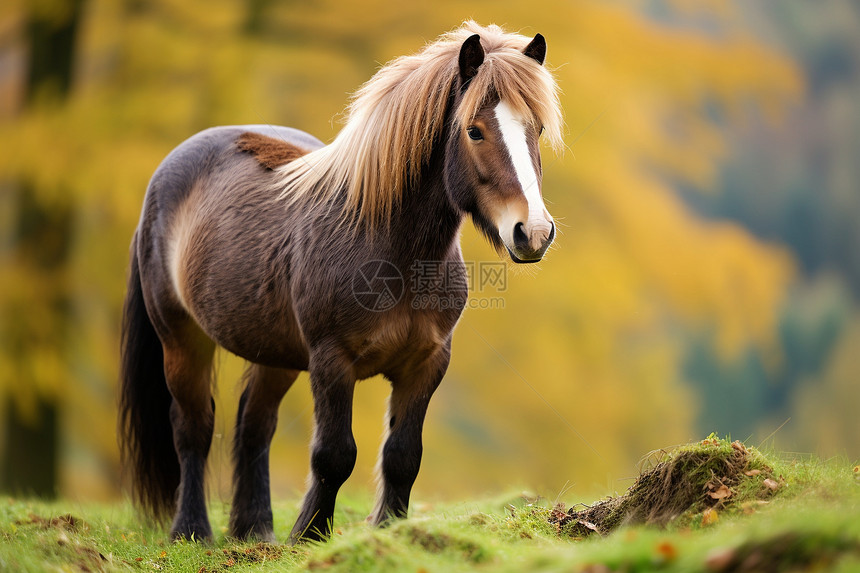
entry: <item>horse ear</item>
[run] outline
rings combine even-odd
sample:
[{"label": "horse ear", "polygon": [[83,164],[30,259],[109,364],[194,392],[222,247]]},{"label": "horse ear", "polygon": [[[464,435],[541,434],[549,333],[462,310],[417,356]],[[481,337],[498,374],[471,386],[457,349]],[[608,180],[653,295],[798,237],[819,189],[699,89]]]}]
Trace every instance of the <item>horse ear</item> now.
[{"label": "horse ear", "polygon": [[545,60],[547,47],[545,39],[539,32],[530,43],[526,47],[523,51],[525,55],[535,60],[542,66]]},{"label": "horse ear", "polygon": [[477,33],[467,39],[462,45],[459,56],[459,67],[461,80],[464,87],[477,73],[478,69],[484,60],[484,51],[480,42],[480,37]]}]

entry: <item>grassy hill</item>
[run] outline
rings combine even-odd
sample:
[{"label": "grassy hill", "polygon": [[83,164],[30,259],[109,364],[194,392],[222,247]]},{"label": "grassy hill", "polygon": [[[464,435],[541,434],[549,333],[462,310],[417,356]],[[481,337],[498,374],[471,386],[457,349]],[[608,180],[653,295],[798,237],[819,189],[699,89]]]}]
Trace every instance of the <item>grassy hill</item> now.
[{"label": "grassy hill", "polygon": [[[597,501],[583,500],[571,507],[521,495],[432,507],[416,503],[410,518],[383,529],[373,529],[363,522],[371,507],[371,500],[341,499],[335,519],[335,535],[327,544],[290,546],[238,543],[225,538],[228,507],[213,505],[211,515],[217,538],[213,545],[190,542],[168,543],[164,530],[144,524],[128,504],[86,506],[71,502],[0,499],[0,571],[166,571],[215,572],[315,570],[337,572],[388,571],[441,572],[476,571],[578,571],[594,573],[613,571],[860,571],[860,467],[846,460],[825,460],[769,453],[711,437],[702,442],[652,454],[642,474],[624,495]],[[296,500],[275,506],[276,534],[286,540],[295,512]]]}]

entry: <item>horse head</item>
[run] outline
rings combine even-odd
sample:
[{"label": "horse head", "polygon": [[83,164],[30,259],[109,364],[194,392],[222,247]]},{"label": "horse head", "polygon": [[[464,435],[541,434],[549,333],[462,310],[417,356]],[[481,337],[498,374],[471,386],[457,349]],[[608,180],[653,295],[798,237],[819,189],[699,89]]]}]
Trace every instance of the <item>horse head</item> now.
[{"label": "horse head", "polygon": [[[553,219],[545,207],[541,191],[542,172],[539,141],[543,128],[537,119],[540,115],[523,108],[524,98],[517,102],[509,101],[499,94],[508,91],[476,82],[481,66],[494,65],[486,61],[480,35],[474,34],[463,43],[459,55],[459,85],[454,105],[464,105],[462,100],[478,98],[475,112],[466,115],[455,112],[447,143],[445,173],[446,186],[452,202],[471,216],[476,225],[500,252],[503,247],[515,263],[528,263],[540,261],[555,237],[555,227]],[[520,66],[542,66],[546,55],[546,44],[542,35],[538,34],[523,50]],[[469,90],[480,90],[486,93],[476,94]]]}]

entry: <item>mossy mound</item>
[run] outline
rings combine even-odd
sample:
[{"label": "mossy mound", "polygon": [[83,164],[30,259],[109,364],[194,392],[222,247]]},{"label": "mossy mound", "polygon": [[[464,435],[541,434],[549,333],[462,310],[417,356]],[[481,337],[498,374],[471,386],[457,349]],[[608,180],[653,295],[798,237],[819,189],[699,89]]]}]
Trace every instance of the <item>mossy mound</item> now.
[{"label": "mossy mound", "polygon": [[560,504],[551,511],[549,521],[563,533],[576,537],[584,537],[594,533],[606,534],[623,525],[634,524],[650,524],[664,526],[684,516],[702,515],[702,522],[706,524],[716,516],[716,509],[752,503],[768,498],[783,485],[781,478],[775,477],[772,468],[755,448],[748,448],[738,441],[730,442],[710,437],[704,441],[659,453],[656,465],[640,475],[624,495],[605,499],[579,510],[577,505],[566,510]]}]

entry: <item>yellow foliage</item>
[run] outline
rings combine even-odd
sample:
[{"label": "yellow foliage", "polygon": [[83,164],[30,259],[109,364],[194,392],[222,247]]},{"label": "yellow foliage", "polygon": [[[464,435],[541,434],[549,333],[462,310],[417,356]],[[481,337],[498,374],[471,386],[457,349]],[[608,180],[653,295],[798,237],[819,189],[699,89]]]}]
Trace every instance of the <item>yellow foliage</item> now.
[{"label": "yellow foliage", "polygon": [[[196,131],[217,124],[264,123],[292,125],[330,141],[348,97],[384,61],[411,51],[467,18],[546,35],[549,45],[548,65],[557,70],[568,129],[564,156],[544,155],[544,196],[560,227],[557,243],[538,269],[509,269],[506,291],[480,291],[476,296],[502,298],[504,309],[467,311],[455,335],[452,366],[429,411],[419,495],[452,494],[520,484],[556,493],[569,481],[584,490],[602,486],[606,475],[629,475],[640,452],[690,439],[696,403],[680,376],[680,353],[689,332],[712,331],[720,351],[730,356],[749,344],[768,347],[774,339],[776,312],[793,269],[786,252],[757,240],[735,224],[701,221],[677,197],[672,187],[679,183],[705,190],[713,183],[717,164],[729,153],[715,110],[731,122],[741,122],[749,112],[773,116],[800,96],[803,84],[791,63],[745,35],[741,24],[721,2],[709,2],[703,13],[720,23],[720,35],[659,23],[644,16],[634,4],[552,0],[538,9],[515,1],[476,5],[465,11],[456,2],[390,4],[386,1],[268,4],[261,33],[243,34],[247,5],[238,1],[167,0],[131,3],[89,0],[81,26],[73,95],[58,108],[37,107],[0,122],[0,181],[26,181],[46,206],[71,198],[75,209],[75,242],[62,288],[73,300],[71,323],[54,346],[33,343],[17,354],[0,338],[0,390],[25,404],[35,393],[59,396],[68,404],[67,434],[77,453],[64,460],[67,488],[85,488],[79,475],[116,471],[113,413],[119,325],[127,252],[148,178],[171,148]],[[303,377],[285,400],[272,455],[275,493],[301,489],[306,469],[311,405]],[[36,334],[57,321],[42,303],[54,287],[8,254],[10,248],[0,242],[0,310],[26,306],[31,314],[21,320]],[[354,427],[361,454],[353,487],[366,490],[384,412],[385,383],[374,379],[358,386]],[[228,490],[227,446],[237,395],[238,361],[228,359],[222,367],[215,446],[216,489]],[[463,236],[466,258],[475,262],[496,257],[473,230]],[[17,3],[0,14],[18,23],[28,6]],[[676,1],[682,15],[696,2]]]}]

